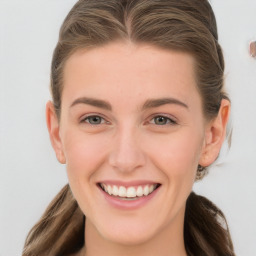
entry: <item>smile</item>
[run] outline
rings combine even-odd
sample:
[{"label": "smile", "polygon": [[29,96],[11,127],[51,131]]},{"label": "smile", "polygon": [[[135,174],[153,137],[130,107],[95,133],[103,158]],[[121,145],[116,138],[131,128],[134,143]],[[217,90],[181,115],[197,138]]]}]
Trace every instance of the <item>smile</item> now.
[{"label": "smile", "polygon": [[161,184],[149,184],[145,185],[124,187],[125,186],[112,185],[101,183],[99,185],[101,189],[107,193],[108,195],[116,197],[123,200],[135,200],[149,195],[157,189],[160,185]]}]

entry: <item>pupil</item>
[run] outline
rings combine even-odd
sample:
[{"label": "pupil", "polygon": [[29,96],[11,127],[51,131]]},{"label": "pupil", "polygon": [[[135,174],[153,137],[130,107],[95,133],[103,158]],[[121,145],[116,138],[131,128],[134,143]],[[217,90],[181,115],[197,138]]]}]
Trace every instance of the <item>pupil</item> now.
[{"label": "pupil", "polygon": [[161,125],[166,124],[166,118],[162,117],[157,117],[156,119],[156,123]]},{"label": "pupil", "polygon": [[101,120],[100,117],[93,117],[92,116],[91,121],[90,123],[95,124],[100,124]]}]

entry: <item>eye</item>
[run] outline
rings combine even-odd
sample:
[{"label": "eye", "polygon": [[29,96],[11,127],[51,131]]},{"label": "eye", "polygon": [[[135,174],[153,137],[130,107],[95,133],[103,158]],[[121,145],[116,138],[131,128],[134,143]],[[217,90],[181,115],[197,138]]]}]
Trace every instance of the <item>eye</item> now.
[{"label": "eye", "polygon": [[88,116],[84,118],[81,122],[90,123],[88,124],[95,125],[99,125],[107,122],[106,121],[104,118],[103,118],[99,116],[95,115],[91,116]]},{"label": "eye", "polygon": [[177,124],[177,122],[168,117],[162,116],[157,116],[155,117],[149,122],[157,125],[165,125],[169,124],[172,125]]}]

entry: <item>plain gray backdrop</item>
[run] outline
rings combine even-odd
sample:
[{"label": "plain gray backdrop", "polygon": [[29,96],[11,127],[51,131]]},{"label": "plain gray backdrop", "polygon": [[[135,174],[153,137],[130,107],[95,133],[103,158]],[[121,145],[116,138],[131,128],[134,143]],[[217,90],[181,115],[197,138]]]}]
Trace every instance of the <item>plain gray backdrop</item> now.
[{"label": "plain gray backdrop", "polygon": [[[58,163],[49,142],[45,119],[45,104],[50,97],[49,88],[49,79],[51,55],[57,41],[59,28],[67,13],[76,1],[72,0],[0,0],[0,208],[0,256],[20,256],[27,233],[39,218],[50,201],[67,182],[65,167]],[[256,114],[256,60],[249,56],[248,47],[250,40],[256,40],[256,0],[211,0],[217,19],[220,42],[223,48],[226,62],[226,87],[232,101],[232,120],[230,124],[233,128],[233,134],[232,145],[230,151],[223,150],[219,161],[211,168],[209,176],[194,186],[195,191],[207,197],[218,205],[226,215],[234,242],[235,248],[238,256],[256,256]]]}]

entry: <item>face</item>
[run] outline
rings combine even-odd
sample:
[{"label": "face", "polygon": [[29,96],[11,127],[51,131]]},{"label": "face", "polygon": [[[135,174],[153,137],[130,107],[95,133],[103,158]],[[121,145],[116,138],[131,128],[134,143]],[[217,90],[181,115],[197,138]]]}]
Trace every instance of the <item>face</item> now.
[{"label": "face", "polygon": [[69,181],[73,193],[80,207],[87,218],[86,228],[93,230],[95,234],[109,241],[126,244],[142,243],[167,232],[172,232],[176,233],[182,230],[186,200],[191,191],[195,178],[197,167],[203,152],[205,143],[205,120],[203,115],[201,99],[196,86],[193,57],[188,54],[174,51],[161,49],[147,45],[137,45],[122,43],[113,43],[106,46],[85,51],[78,51],[67,60],[64,72],[64,84],[59,132],[62,158],[66,164]]}]

